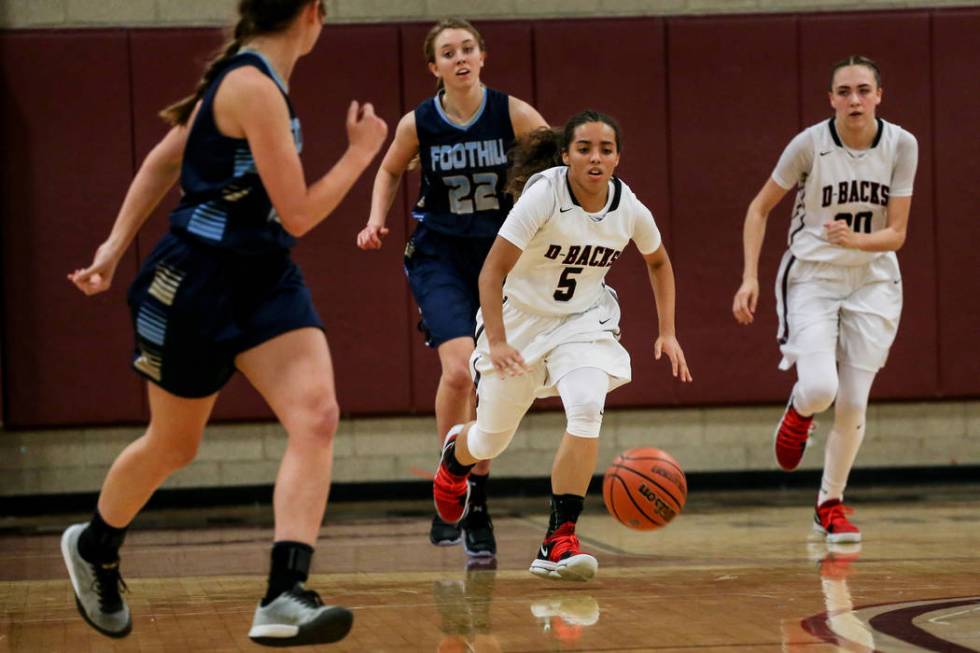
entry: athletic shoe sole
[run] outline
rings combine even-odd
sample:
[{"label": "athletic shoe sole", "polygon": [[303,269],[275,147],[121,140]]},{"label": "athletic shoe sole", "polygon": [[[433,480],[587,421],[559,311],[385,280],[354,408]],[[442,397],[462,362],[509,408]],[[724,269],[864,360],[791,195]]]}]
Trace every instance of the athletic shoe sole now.
[{"label": "athletic shoe sole", "polygon": [[255,643],[270,647],[289,647],[307,645],[333,643],[341,640],[351,631],[353,620],[353,613],[345,608],[335,606],[325,611],[311,622],[302,626],[297,626],[281,624],[270,624],[252,627],[249,633],[249,638]]},{"label": "athletic shoe sole", "polygon": [[548,560],[535,559],[529,568],[529,572],[539,577],[555,580],[582,582],[590,581],[595,575],[598,567],[597,561],[593,556],[586,554],[579,554],[562,560],[556,563]]}]

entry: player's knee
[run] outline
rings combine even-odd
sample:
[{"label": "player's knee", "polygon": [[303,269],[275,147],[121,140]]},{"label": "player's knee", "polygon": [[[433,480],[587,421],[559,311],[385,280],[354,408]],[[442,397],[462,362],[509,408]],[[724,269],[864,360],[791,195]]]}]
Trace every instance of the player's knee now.
[{"label": "player's knee", "polygon": [[595,438],[599,436],[602,422],[604,401],[598,400],[587,400],[566,406],[567,425],[566,429],[569,434],[580,437]]},{"label": "player's knee", "polygon": [[453,390],[463,392],[471,390],[473,385],[473,381],[469,369],[468,360],[454,360],[444,364],[441,375],[441,383]]},{"label": "player's knee", "polygon": [[467,446],[471,454],[479,460],[486,460],[494,458],[504,451],[513,437],[517,428],[501,431],[488,431],[481,429],[474,423],[467,434]]},{"label": "player's knee", "polygon": [[836,378],[825,378],[821,379],[810,380],[805,384],[799,384],[794,394],[794,405],[797,411],[804,415],[812,415],[825,411],[834,402],[838,389],[838,382]]},{"label": "player's knee", "polygon": [[291,439],[298,440],[310,445],[319,447],[328,445],[332,440],[339,424],[340,410],[334,394],[324,388],[308,388],[295,402],[290,408],[288,413],[283,419],[283,423]]}]

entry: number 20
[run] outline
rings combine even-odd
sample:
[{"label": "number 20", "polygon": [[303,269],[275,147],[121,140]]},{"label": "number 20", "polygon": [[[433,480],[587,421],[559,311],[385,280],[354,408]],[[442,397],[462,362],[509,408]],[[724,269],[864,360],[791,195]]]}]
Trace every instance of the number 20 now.
[{"label": "number 20", "polygon": [[851,227],[854,232],[870,234],[871,232],[872,211],[866,211],[853,214],[844,212],[836,214],[834,220],[843,220]]}]

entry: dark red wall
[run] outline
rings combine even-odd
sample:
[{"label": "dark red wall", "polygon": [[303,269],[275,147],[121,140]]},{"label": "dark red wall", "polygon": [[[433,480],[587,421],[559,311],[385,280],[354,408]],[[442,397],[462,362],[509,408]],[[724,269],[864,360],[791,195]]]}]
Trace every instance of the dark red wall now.
[{"label": "dark red wall", "polygon": [[[794,133],[830,114],[826,93],[829,65],[857,48],[883,65],[885,97],[879,113],[915,133],[921,149],[908,243],[900,254],[906,293],[902,326],[890,360],[875,387],[876,399],[980,397],[976,339],[980,324],[980,280],[974,260],[980,169],[976,121],[980,98],[974,88],[980,9],[867,13],[487,22],[479,24],[489,45],[484,80],[535,105],[552,125],[587,107],[617,116],[626,135],[620,174],[655,213],[675,268],[678,285],[678,331],[697,382],[684,388],[670,381],[667,364],[651,359],[657,318],[641,260],[631,251],[610,275],[624,302],[624,340],[634,360],[634,382],[610,396],[616,406],[693,405],[782,401],[793,377],[778,372],[772,285],[785,236],[788,201],[773,211],[761,263],[763,291],[756,325],[741,329],[729,315],[741,269],[741,226],[745,210]],[[6,426],[28,427],[140,421],[147,414],[140,381],[127,367],[132,338],[123,294],[138,265],[162,233],[176,193],[154,214],[122,262],[110,293],[86,299],[64,279],[69,270],[86,265],[110,225],[136,167],[165,131],[155,111],[192,89],[207,56],[222,43],[214,28],[0,32],[0,111],[3,411]],[[418,175],[408,175],[388,219],[391,232],[381,252],[358,251],[353,242],[368,216],[374,165],[338,210],[295,249],[328,328],[342,409],[353,414],[430,412],[439,369],[436,355],[423,346],[402,268],[402,248],[411,227],[407,209],[417,193]],[[304,165],[309,179],[323,174],[345,147],[343,118],[350,99],[369,100],[390,126],[435,89],[420,52],[427,25],[330,25],[314,53],[299,63],[291,87],[305,133]],[[261,399],[239,378],[223,393],[215,415],[226,420],[270,417]]]}]

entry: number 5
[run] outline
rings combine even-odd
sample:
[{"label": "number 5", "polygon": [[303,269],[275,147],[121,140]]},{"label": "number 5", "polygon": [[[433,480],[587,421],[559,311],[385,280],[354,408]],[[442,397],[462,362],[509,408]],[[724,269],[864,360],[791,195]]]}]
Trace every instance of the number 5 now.
[{"label": "number 5", "polygon": [[584,268],[580,267],[569,267],[563,269],[556,290],[553,295],[555,300],[565,302],[571,299],[575,291],[577,283],[575,279],[570,276],[576,274],[583,272]]}]

